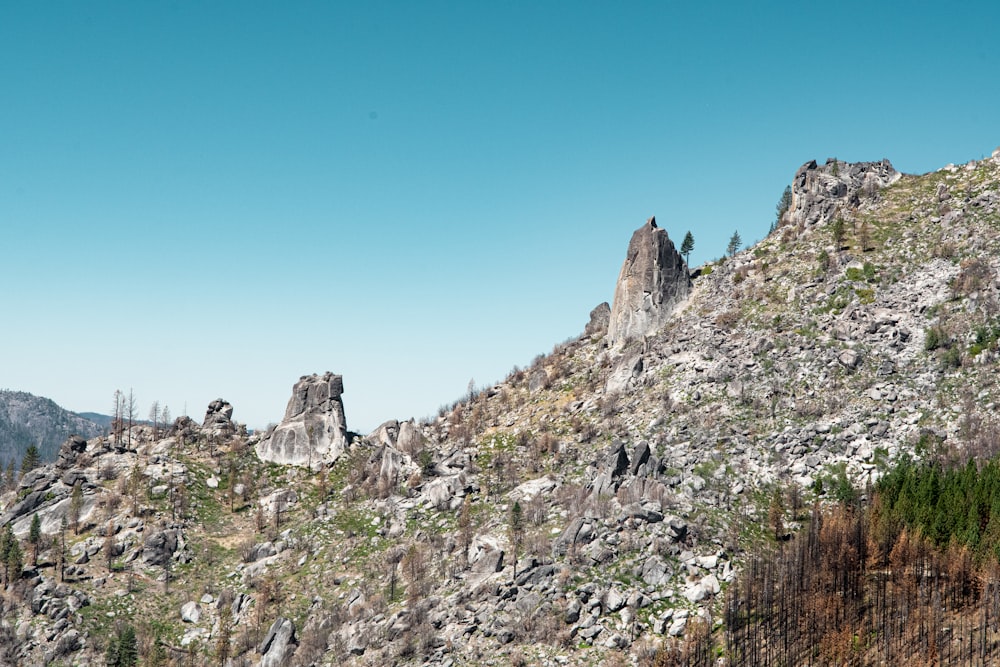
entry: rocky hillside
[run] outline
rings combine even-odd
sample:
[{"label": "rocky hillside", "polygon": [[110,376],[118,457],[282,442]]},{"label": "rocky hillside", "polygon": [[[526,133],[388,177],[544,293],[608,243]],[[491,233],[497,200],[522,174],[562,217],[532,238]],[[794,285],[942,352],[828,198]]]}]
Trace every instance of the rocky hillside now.
[{"label": "rocky hillside", "polygon": [[35,396],[28,393],[0,389],[0,463],[5,469],[11,460],[19,468],[26,449],[33,444],[38,448],[42,461],[53,461],[62,442],[73,433],[89,438],[99,435],[103,430],[102,426],[82,416],[63,409],[49,399]]},{"label": "rocky hillside", "polygon": [[[137,652],[147,664],[317,665],[464,664],[651,664],[690,637],[718,632],[725,594],[751,545],[770,538],[775,494],[789,498],[777,523],[795,528],[805,506],[866,486],[899,454],[987,455],[998,451],[996,364],[1000,355],[1000,152],[992,158],[919,176],[898,174],[888,162],[805,164],[792,183],[792,203],[775,232],[754,247],[699,269],[693,282],[664,230],[649,221],[631,239],[614,304],[596,307],[584,334],[424,423],[390,420],[363,438],[348,431],[342,378],[332,374],[304,376],[294,385],[283,422],[271,431],[247,437],[225,401],[212,402],[201,425],[182,418],[165,434],[140,425],[120,437],[66,440],[56,464],[33,472],[5,495],[1,520],[23,544],[23,571],[7,583],[1,660],[19,664],[86,664]],[[36,515],[44,536],[37,548],[28,539]]]}]

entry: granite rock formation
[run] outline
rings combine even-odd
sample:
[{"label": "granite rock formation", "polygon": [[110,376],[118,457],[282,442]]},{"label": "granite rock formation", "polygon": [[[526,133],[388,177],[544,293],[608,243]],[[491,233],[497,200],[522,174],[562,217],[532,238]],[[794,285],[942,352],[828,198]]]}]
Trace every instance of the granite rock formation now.
[{"label": "granite rock formation", "polygon": [[231,433],[235,431],[235,427],[232,421],[233,407],[230,403],[221,398],[211,401],[207,409],[202,428],[212,430],[221,433]]},{"label": "granite rock formation", "polygon": [[610,320],[610,307],[607,302],[603,302],[591,311],[589,321],[584,332],[584,336],[603,336],[607,333]]},{"label": "granite rock formation", "polygon": [[670,317],[674,309],[687,298],[691,288],[691,282],[687,266],[665,230],[658,227],[653,216],[645,224],[633,233],[616,286],[608,330],[608,337],[610,345],[634,339],[639,339],[661,327]]},{"label": "granite rock formation", "polygon": [[781,219],[781,225],[799,225],[807,227],[828,222],[838,215],[857,208],[865,201],[873,202],[879,190],[897,181],[902,176],[887,159],[875,162],[846,163],[832,158],[820,167],[814,159],[798,169],[792,184],[792,198],[790,207]]},{"label": "granite rock formation", "polygon": [[304,376],[295,384],[282,421],[256,445],[256,453],[262,460],[291,465],[312,466],[336,460],[348,445],[346,422],[341,396],[343,392],[342,376],[328,372],[322,375]]}]

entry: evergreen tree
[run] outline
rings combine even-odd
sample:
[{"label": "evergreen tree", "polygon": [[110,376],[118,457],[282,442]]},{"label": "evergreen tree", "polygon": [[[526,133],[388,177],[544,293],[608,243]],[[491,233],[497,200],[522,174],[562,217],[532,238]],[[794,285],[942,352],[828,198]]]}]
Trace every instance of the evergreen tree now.
[{"label": "evergreen tree", "polygon": [[694,247],[694,240],[691,232],[687,231],[681,245],[680,252],[685,258],[685,263],[689,265],[689,256]]},{"label": "evergreen tree", "polygon": [[29,531],[28,541],[32,546],[32,565],[36,565],[37,561],[39,546],[41,539],[41,525],[39,517],[36,512],[33,516]]},{"label": "evergreen tree", "polygon": [[524,532],[524,519],[522,507],[519,502],[515,501],[510,512],[508,527],[508,535],[511,547],[513,562],[513,577],[516,580],[518,555],[523,542]]},{"label": "evergreen tree", "polygon": [[137,641],[134,629],[131,625],[124,625],[119,628],[115,636],[109,639],[107,649],[105,653],[105,666],[110,667],[133,667],[137,664],[139,654]]},{"label": "evergreen tree", "polygon": [[41,462],[39,451],[36,445],[32,444],[27,447],[22,462],[22,475],[40,466]]},{"label": "evergreen tree", "polygon": [[3,558],[5,583],[8,585],[13,581],[20,578],[23,568],[23,554],[19,542],[13,533],[10,522],[5,527],[3,534],[0,537],[0,554]]},{"label": "evergreen tree", "polygon": [[138,658],[138,644],[134,629],[131,625],[126,625],[120,633],[118,637],[118,667],[132,667],[137,664]]},{"label": "evergreen tree", "polygon": [[838,252],[840,250],[844,240],[845,234],[845,224],[842,218],[836,218],[831,224],[831,231],[836,249]]},{"label": "evergreen tree", "polygon": [[727,246],[727,253],[731,258],[738,251],[742,244],[742,240],[738,231],[734,231],[733,235],[731,237]]},{"label": "evergreen tree", "polygon": [[74,534],[79,534],[80,524],[84,501],[81,481],[77,480],[72,491],[69,510],[70,520]]},{"label": "evergreen tree", "polygon": [[790,209],[792,198],[791,186],[786,186],[776,206],[776,217],[771,227],[771,232],[779,226],[784,215]]}]

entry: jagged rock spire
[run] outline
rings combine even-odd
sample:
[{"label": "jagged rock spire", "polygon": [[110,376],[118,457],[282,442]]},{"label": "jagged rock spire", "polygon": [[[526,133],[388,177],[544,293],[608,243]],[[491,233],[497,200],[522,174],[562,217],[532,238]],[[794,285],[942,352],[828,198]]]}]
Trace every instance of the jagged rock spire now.
[{"label": "jagged rock spire", "polygon": [[686,299],[690,291],[691,283],[687,266],[665,230],[658,227],[654,216],[633,233],[618,280],[611,310],[608,334],[610,344],[640,338],[662,326],[669,318],[675,307]]}]

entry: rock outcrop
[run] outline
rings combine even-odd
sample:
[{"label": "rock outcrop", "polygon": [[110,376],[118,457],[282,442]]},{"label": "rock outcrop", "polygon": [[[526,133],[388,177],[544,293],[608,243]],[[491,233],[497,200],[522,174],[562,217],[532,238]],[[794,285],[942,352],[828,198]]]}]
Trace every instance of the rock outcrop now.
[{"label": "rock outcrop", "polygon": [[887,159],[877,162],[848,163],[831,158],[821,167],[814,159],[798,169],[792,184],[792,198],[789,210],[782,216],[781,225],[800,225],[807,227],[828,222],[841,213],[857,207],[865,201],[873,201],[879,190],[897,181],[902,176]]},{"label": "rock outcrop", "polygon": [[336,460],[347,446],[347,432],[345,415],[341,396],[343,392],[342,376],[328,372],[322,375],[303,376],[295,385],[282,422],[263,438],[256,446],[256,454],[263,460],[292,465],[311,466]]},{"label": "rock outcrop", "polygon": [[609,344],[613,344],[640,338],[662,326],[670,317],[675,307],[686,299],[691,289],[691,282],[686,264],[665,231],[657,226],[654,216],[647,223],[633,233],[615,291],[608,329]]},{"label": "rock outcrop", "polygon": [[216,432],[221,434],[234,432],[236,430],[232,421],[233,407],[230,403],[221,398],[211,401],[207,409],[202,428]]},{"label": "rock outcrop", "polygon": [[607,302],[603,302],[591,311],[589,321],[584,332],[584,336],[602,336],[607,333],[610,320],[610,307]]}]

